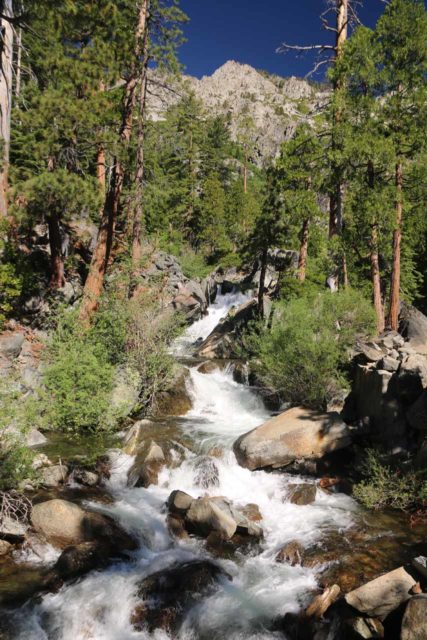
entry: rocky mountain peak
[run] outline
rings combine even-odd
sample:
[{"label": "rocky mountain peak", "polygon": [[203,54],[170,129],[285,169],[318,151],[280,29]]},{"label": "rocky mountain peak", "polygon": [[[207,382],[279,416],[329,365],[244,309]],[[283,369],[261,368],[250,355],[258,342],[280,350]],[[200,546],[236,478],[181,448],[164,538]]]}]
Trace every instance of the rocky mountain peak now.
[{"label": "rocky mountain peak", "polygon": [[148,104],[153,119],[161,118],[166,108],[177,101],[185,91],[192,91],[211,114],[230,116],[231,137],[238,139],[244,119],[246,127],[248,117],[253,121],[253,137],[259,163],[265,158],[275,156],[282,142],[292,134],[298,122],[309,121],[323,107],[328,96],[328,91],[319,90],[304,79],[293,77],[282,77],[258,70],[247,64],[229,60],[222,65],[211,75],[204,76],[200,79],[189,76],[184,76],[184,82],[177,93],[166,92],[160,99],[150,98]]}]

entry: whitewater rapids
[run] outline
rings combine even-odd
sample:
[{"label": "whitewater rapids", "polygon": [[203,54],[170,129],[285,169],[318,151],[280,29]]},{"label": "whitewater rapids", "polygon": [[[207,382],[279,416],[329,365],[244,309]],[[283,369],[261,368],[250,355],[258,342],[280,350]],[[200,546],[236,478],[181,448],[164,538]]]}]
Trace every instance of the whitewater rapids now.
[{"label": "whitewater rapids", "polygon": [[[193,400],[192,409],[180,420],[194,445],[178,468],[165,468],[160,474],[158,486],[143,488],[127,488],[126,483],[127,472],[134,459],[124,454],[117,455],[109,485],[115,503],[108,507],[93,502],[90,506],[111,514],[139,538],[141,545],[129,562],[118,562],[105,570],[92,572],[77,582],[64,587],[57,593],[45,595],[38,604],[21,609],[16,616],[16,639],[23,640],[166,640],[168,635],[159,629],[152,633],[136,631],[129,620],[137,603],[137,585],[145,576],[176,563],[209,556],[201,540],[176,541],[168,532],[164,504],[172,490],[180,489],[195,497],[203,495],[224,495],[238,505],[256,503],[261,511],[264,536],[259,553],[238,553],[234,559],[218,561],[233,578],[232,582],[224,581],[215,593],[198,603],[188,614],[178,636],[180,640],[261,640],[283,637],[267,629],[274,619],[288,612],[296,612],[310,600],[310,592],[317,586],[313,569],[276,563],[275,557],[280,548],[291,540],[298,540],[305,546],[319,540],[329,531],[343,531],[352,525],[356,507],[350,498],[340,494],[328,495],[318,490],[315,502],[304,507],[287,502],[287,483],[302,480],[282,473],[251,472],[238,465],[231,448],[232,442],[240,435],[265,421],[269,416],[260,399],[247,387],[237,384],[229,371],[216,370],[205,375],[191,367],[188,383]],[[217,297],[208,315],[190,327],[178,345],[178,350],[198,339],[206,337],[231,306],[239,303],[241,293]],[[219,473],[219,485],[206,490],[195,485],[195,466],[201,455],[213,447],[224,451],[215,460]]]}]

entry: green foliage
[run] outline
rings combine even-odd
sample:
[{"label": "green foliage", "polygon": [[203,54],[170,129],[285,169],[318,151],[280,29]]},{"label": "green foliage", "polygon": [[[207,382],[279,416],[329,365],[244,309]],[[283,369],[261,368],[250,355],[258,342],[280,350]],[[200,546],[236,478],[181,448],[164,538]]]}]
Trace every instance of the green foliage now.
[{"label": "green foliage", "polygon": [[83,336],[76,319],[68,313],[60,321],[48,349],[46,365],[43,376],[43,388],[41,395],[43,422],[48,428],[71,433],[76,433],[87,430],[97,431],[107,427],[106,416],[114,381],[114,368],[109,359],[108,348],[113,348],[117,345],[108,345],[99,340],[95,331]]},{"label": "green foliage", "polygon": [[[115,282],[111,283],[102,300],[93,326],[85,332],[78,321],[77,312],[65,311],[60,317],[46,352],[42,383],[36,403],[40,426],[74,435],[97,434],[114,429],[126,412],[139,407],[148,413],[155,402],[156,394],[167,389],[173,377],[174,361],[168,350],[169,344],[179,331],[181,321],[172,314],[162,314],[160,310],[161,304],[156,292],[134,301],[123,296],[124,286],[120,278]],[[123,389],[122,397],[114,396],[114,389]]]},{"label": "green foliage", "polygon": [[366,336],[374,331],[374,317],[372,307],[357,291],[347,290],[337,294],[327,292],[320,294],[309,294],[305,297],[293,298],[284,305],[280,304],[275,312],[275,318],[271,329],[262,328],[259,333],[253,333],[249,341],[253,354],[251,366],[265,386],[278,394],[283,401],[323,409],[338,389],[346,384],[345,365],[348,356],[347,352],[358,336]]},{"label": "green foliage", "polygon": [[0,391],[0,490],[7,490],[17,488],[24,479],[32,479],[36,476],[31,464],[35,454],[25,443],[26,432],[34,426],[34,404],[30,398],[23,399],[19,384],[13,374],[1,379]]},{"label": "green foliage", "polygon": [[363,470],[365,479],[353,487],[353,496],[369,509],[383,509],[389,507],[401,510],[407,510],[425,504],[427,497],[427,483],[422,474],[418,473],[411,469],[394,468],[393,466],[383,463],[379,454],[373,450],[366,451],[367,458]]}]

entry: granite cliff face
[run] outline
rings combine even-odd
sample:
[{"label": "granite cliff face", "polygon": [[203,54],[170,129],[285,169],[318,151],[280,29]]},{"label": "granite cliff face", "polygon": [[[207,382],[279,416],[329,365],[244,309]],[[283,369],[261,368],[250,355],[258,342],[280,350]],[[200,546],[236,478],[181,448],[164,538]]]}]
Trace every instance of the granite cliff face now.
[{"label": "granite cliff face", "polygon": [[181,83],[173,82],[173,93],[156,84],[155,89],[148,99],[148,106],[151,118],[155,120],[161,119],[166,109],[187,93],[192,92],[203,104],[210,114],[221,115],[229,115],[232,138],[249,137],[254,151],[254,161],[258,164],[262,164],[263,159],[276,155],[282,142],[291,136],[298,122],[311,120],[320,112],[327,102],[329,94],[327,88],[317,88],[305,80],[294,77],[284,78],[259,71],[248,65],[229,60],[210,76],[205,76],[200,79],[185,75]]}]

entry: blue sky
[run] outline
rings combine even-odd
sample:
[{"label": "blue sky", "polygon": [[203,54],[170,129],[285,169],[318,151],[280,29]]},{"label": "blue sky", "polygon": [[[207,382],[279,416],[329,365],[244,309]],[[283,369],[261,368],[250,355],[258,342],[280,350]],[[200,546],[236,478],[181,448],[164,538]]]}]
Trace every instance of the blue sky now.
[{"label": "blue sky", "polygon": [[[225,62],[231,59],[284,76],[294,75],[303,76],[311,69],[313,57],[307,56],[298,58],[290,52],[285,55],[275,53],[275,49],[284,41],[300,44],[321,43],[329,40],[332,34],[322,30],[319,15],[324,0],[181,0],[180,5],[190,18],[190,22],[185,28],[185,34],[188,40],[180,49],[179,56],[186,69],[186,73],[199,77],[211,73]],[[373,26],[385,7],[381,0],[364,0],[364,8],[359,12],[363,22],[369,26]]]}]

